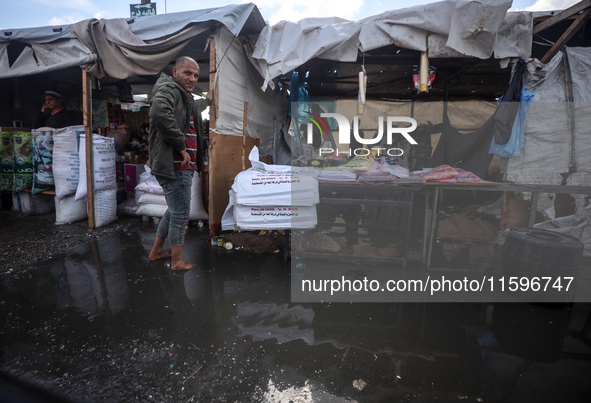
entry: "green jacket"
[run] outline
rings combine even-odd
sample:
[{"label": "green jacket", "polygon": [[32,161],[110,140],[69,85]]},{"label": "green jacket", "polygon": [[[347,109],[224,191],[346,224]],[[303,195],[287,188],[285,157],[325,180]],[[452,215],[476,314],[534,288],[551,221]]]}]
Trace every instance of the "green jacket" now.
[{"label": "green jacket", "polygon": [[194,115],[194,122],[198,137],[198,145],[199,149],[197,165],[201,170],[202,164],[200,158],[203,145],[202,121],[201,113],[211,102],[207,99],[193,100],[182,87],[175,82],[172,77],[162,73],[153,88],[150,110],[149,155],[147,165],[151,168],[152,174],[175,179],[173,157],[173,151],[181,151],[185,149],[185,135],[189,129],[191,113]]}]

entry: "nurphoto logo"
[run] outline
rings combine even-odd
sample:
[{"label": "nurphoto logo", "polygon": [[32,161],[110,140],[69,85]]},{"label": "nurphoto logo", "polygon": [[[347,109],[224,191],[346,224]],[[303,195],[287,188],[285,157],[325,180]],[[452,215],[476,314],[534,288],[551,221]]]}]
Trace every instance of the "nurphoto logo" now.
[{"label": "nurphoto logo", "polygon": [[[397,116],[387,116],[385,120],[383,116],[379,116],[377,133],[374,137],[365,139],[359,132],[359,116],[353,117],[353,128],[352,132],[354,140],[359,144],[367,146],[368,148],[363,148],[349,149],[345,151],[326,147],[319,149],[319,155],[330,155],[336,152],[336,155],[345,154],[349,156],[366,156],[372,154],[379,156],[384,155],[395,157],[403,155],[403,150],[399,148],[385,147],[375,147],[369,148],[372,145],[379,145],[383,143],[384,135],[385,131],[386,143],[390,147],[394,142],[394,135],[401,135],[412,145],[418,144],[413,138],[410,133],[416,129],[418,125],[415,119],[409,117]],[[307,123],[306,140],[307,144],[313,144],[313,125],[317,127],[321,134],[325,133],[327,138],[329,132],[327,127],[322,118],[331,118],[336,120],[338,127],[338,139],[335,139],[339,145],[351,145],[351,127],[348,119],[343,115],[336,113],[320,113],[320,116],[310,112],[305,112],[310,116],[305,116],[311,121]],[[397,127],[393,125],[402,123],[411,125],[406,127]],[[384,131],[384,121],[386,126]]]}]

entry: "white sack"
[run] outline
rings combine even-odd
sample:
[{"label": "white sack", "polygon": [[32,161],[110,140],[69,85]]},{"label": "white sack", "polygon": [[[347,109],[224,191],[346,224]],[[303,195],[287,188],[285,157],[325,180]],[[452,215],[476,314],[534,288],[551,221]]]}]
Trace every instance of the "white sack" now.
[{"label": "white sack", "polygon": [[145,171],[140,175],[139,182],[135,189],[136,193],[139,192],[144,192],[156,194],[164,195],[164,191],[158,182],[155,176],[151,174],[150,168],[146,164]]},{"label": "white sack", "polygon": [[141,196],[138,198],[137,203],[138,205],[149,204],[167,205],[166,199],[164,195],[162,195],[150,193],[141,192]]},{"label": "white sack", "polygon": [[255,170],[248,170],[240,173],[235,177],[232,189],[234,190],[237,204],[252,206],[313,206],[319,203],[318,183],[316,179],[305,175],[262,172]]},{"label": "white sack", "polygon": [[265,229],[269,230],[290,229],[305,229],[314,228],[317,223],[317,214],[315,206],[297,207],[278,207],[264,206],[260,207],[246,206],[235,204],[233,211],[235,218],[237,228],[243,230],[254,230]]},{"label": "white sack", "polygon": [[84,126],[72,126],[61,129],[57,129],[54,133],[53,164],[53,171],[55,183],[56,195],[57,199],[61,200],[67,195],[75,193],[77,189],[80,175],[79,170],[80,166],[78,148],[80,135],[84,134],[85,130]]},{"label": "white sack", "polygon": [[191,192],[192,194],[190,206],[189,220],[193,221],[198,220],[208,220],[209,218],[208,214],[205,210],[203,204],[201,183],[202,183],[201,175],[199,172],[195,172],[193,176],[192,184],[192,188]]},{"label": "white sack", "polygon": [[137,210],[137,214],[142,216],[157,217],[162,217],[166,211],[168,207],[166,205],[156,204],[144,204],[139,206]]},{"label": "white sack", "polygon": [[55,200],[56,219],[55,224],[59,225],[68,224],[88,218],[87,208],[87,204],[85,200],[76,201],[74,195],[68,195],[59,200],[56,195]]},{"label": "white sack", "polygon": [[116,189],[105,189],[105,190],[94,191],[94,206],[95,228],[98,228],[109,224],[117,220],[117,199],[116,195],[117,191]]},{"label": "white sack", "polygon": [[[116,189],[116,162],[117,154],[115,148],[115,139],[94,134],[92,144],[93,152],[94,192],[107,189]],[[80,177],[76,193],[76,200],[80,200],[87,197],[86,159],[85,135],[80,135],[79,155],[80,167]]]}]

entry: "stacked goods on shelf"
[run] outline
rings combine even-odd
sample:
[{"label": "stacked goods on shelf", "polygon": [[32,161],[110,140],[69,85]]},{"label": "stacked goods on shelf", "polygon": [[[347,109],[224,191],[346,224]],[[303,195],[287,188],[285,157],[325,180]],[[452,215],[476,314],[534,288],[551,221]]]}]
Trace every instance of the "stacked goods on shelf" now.
[{"label": "stacked goods on shelf", "polygon": [[55,185],[52,166],[53,162],[53,137],[54,131],[50,128],[42,128],[32,130],[33,142],[33,157],[35,169],[34,170],[34,176],[32,194],[36,194],[45,191],[50,191],[55,189]]},{"label": "stacked goods on shelf", "polygon": [[31,190],[33,182],[33,174],[34,170],[33,157],[32,134],[31,132],[16,131],[12,133],[12,138],[14,162],[14,168],[13,191],[16,193],[25,190]]},{"label": "stacked goods on shelf", "polygon": [[13,184],[14,168],[12,137],[10,132],[1,132],[0,135],[0,191],[8,190],[12,189]]}]

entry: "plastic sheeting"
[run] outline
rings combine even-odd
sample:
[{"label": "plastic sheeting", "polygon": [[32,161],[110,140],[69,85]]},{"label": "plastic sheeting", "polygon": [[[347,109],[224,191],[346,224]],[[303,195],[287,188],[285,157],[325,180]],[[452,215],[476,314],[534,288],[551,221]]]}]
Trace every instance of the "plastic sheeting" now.
[{"label": "plastic sheeting", "polygon": [[[526,91],[536,93],[528,112],[524,133],[524,147],[520,156],[503,160],[501,167],[508,181],[518,183],[561,184],[566,177],[566,184],[591,186],[591,138],[588,131],[591,125],[591,77],[588,73],[591,69],[591,50],[587,48],[568,48],[568,66],[561,51],[546,66],[534,60],[528,62],[525,84]],[[571,104],[567,102],[567,95],[570,91],[571,81],[574,100]],[[569,65],[571,80],[566,73]],[[574,130],[571,135],[571,122]]]},{"label": "plastic sheeting", "polygon": [[[127,78],[132,76],[157,74],[176,56],[191,39],[200,34],[204,34],[203,47],[206,47],[208,29],[221,22],[233,35],[257,33],[266,25],[255,4],[250,3],[179,13],[175,13],[131,19],[89,19],[67,26],[6,30],[0,36],[0,78],[16,77],[42,73],[77,66],[86,65],[89,72],[99,78],[107,76],[120,79]],[[10,66],[7,52],[7,48],[11,41],[24,42],[28,45],[14,63]]]},{"label": "plastic sheeting", "polygon": [[253,52],[257,67],[265,79],[263,89],[272,84],[271,80],[296,68],[314,58],[351,62],[357,60],[358,51],[367,51],[394,44],[399,47],[420,51],[429,50],[429,57],[474,57],[486,59],[493,55],[497,58],[516,57],[520,55],[528,56],[531,52],[531,44],[533,21],[531,13],[523,12],[506,14],[512,2],[508,0],[450,0],[390,11],[355,22],[334,18],[309,18],[296,23],[283,21],[271,27],[267,25],[261,33]]},{"label": "plastic sheeting", "polygon": [[0,78],[11,78],[43,73],[93,63],[97,60],[97,56],[89,49],[76,39],[61,39],[57,41],[49,43],[34,43],[24,49],[12,65],[10,65],[7,50],[9,43],[0,43]]},{"label": "plastic sheeting", "polygon": [[225,135],[242,136],[245,111],[245,102],[247,103],[246,118],[246,136],[260,139],[260,149],[261,155],[269,155],[273,153],[274,121],[282,123],[286,120],[287,97],[277,90],[266,89],[263,93],[260,89],[263,80],[249,60],[244,47],[227,29],[221,29],[214,37],[217,57],[216,76],[216,89],[219,99],[224,101],[217,104],[218,112],[215,131]]}]

